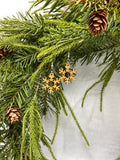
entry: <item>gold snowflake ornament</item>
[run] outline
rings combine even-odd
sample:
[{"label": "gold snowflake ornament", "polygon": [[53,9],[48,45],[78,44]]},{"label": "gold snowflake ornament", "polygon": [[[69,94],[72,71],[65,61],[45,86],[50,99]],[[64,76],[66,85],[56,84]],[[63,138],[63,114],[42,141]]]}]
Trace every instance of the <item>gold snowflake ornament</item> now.
[{"label": "gold snowflake ornament", "polygon": [[58,91],[60,89],[59,82],[60,84],[60,80],[57,78],[55,79],[54,73],[51,72],[49,75],[49,76],[48,80],[45,76],[45,78],[43,78],[43,83],[46,83],[43,85],[43,89],[46,89],[44,90],[48,89],[48,91],[51,95],[54,91],[54,90]]},{"label": "gold snowflake ornament", "polygon": [[70,82],[76,80],[76,71],[78,70],[72,69],[71,68],[71,67],[69,63],[67,63],[65,67],[65,71],[62,67],[62,69],[59,69],[59,73],[61,74],[60,78],[61,82],[63,79],[66,84],[72,83]]}]

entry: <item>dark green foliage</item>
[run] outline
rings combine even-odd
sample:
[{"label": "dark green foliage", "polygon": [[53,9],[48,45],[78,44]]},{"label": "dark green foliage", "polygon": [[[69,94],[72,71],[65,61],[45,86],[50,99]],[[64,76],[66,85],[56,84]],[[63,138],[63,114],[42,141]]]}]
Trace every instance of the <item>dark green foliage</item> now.
[{"label": "dark green foliage", "polygon": [[[21,122],[16,125],[11,125],[7,126],[6,122],[0,122],[0,128],[1,126],[0,135],[0,159],[3,160],[7,160],[9,156],[10,159],[15,159],[19,158],[20,160],[20,150],[21,136],[22,124]],[[0,118],[3,120],[3,117]]]},{"label": "dark green foliage", "polygon": [[[58,21],[57,23],[53,20],[44,20],[43,24],[44,23],[41,36],[33,29],[36,39],[32,39],[33,33],[29,35],[27,32],[26,20],[25,23],[26,30],[19,37],[19,28],[22,29],[21,24],[24,23],[25,18],[21,21],[8,18],[1,22],[2,24],[1,31],[4,31],[3,39],[1,39],[1,47],[3,48],[7,46],[7,48],[11,49],[11,54],[6,56],[7,57],[1,60],[0,74],[1,90],[0,89],[1,95],[0,101],[1,107],[1,117],[3,117],[3,123],[2,125],[6,124],[5,131],[6,133],[6,127],[9,127],[9,125],[5,118],[5,112],[8,107],[14,105],[18,105],[21,111],[21,115],[22,131],[18,132],[19,136],[22,141],[17,147],[19,151],[17,157],[19,159],[21,153],[21,159],[46,159],[42,152],[40,142],[41,142],[48,147],[53,159],[56,159],[52,151],[51,147],[49,143],[45,137],[44,130],[42,126],[41,118],[49,112],[56,114],[56,125],[54,134],[50,144],[54,142],[55,137],[57,133],[58,123],[58,118],[62,108],[64,112],[67,116],[67,112],[65,107],[66,103],[65,96],[64,99],[62,94],[56,92],[52,95],[49,94],[47,90],[45,92],[42,88],[42,81],[43,77],[48,76],[50,71],[50,67],[49,63],[54,60],[56,64],[55,69],[56,76],[60,76],[58,74],[59,67],[65,64],[67,53],[71,46],[72,47],[78,46],[77,42],[82,42],[81,37],[76,37],[79,33],[84,32],[84,28],[77,25],[73,23],[69,24],[70,23]],[[7,25],[7,21],[11,24],[10,28],[14,28],[15,24],[15,21],[19,22],[17,27],[16,32],[12,32]],[[80,126],[79,126],[74,114],[71,112],[83,136],[88,144],[89,144]],[[33,19],[39,15],[36,15],[32,17],[29,15],[32,19],[27,22],[27,25],[33,23]],[[6,154],[6,150],[2,146],[2,154]],[[13,154],[14,159],[17,154]],[[5,144],[9,143],[6,139]],[[68,32],[71,27],[71,33]],[[36,91],[37,86],[40,88]],[[43,66],[45,70],[41,70]],[[58,40],[58,45],[55,44]],[[69,41],[66,40],[70,37]],[[10,142],[14,143],[15,140]],[[8,28],[6,31],[6,26]],[[4,136],[1,138],[4,139]],[[22,17],[24,16],[20,14]],[[39,25],[41,26],[41,22]],[[62,90],[62,84],[61,87]]]},{"label": "dark green foliage", "polygon": [[[4,159],[8,160],[13,158],[15,160],[47,160],[42,151],[42,144],[46,146],[50,152],[54,160],[57,160],[52,150],[51,145],[54,141],[59,125],[59,114],[63,111],[67,117],[68,113],[66,107],[67,106],[87,145],[90,145],[68,102],[63,93],[63,87],[61,82],[60,86],[60,90],[51,94],[46,90],[42,89],[43,81],[42,83],[43,78],[48,76],[51,71],[51,61],[54,65],[53,70],[55,77],[59,78],[59,69],[65,66],[66,62],[67,62],[68,52],[70,52],[70,62],[73,67],[79,59],[81,65],[85,63],[88,64],[95,60],[96,63],[100,62],[99,66],[104,66],[103,69],[98,77],[98,81],[93,84],[86,92],[83,98],[83,105],[87,94],[93,87],[99,83],[103,84],[100,97],[100,109],[102,112],[102,105],[104,89],[106,88],[114,72],[120,70],[120,23],[118,6],[115,6],[115,11],[113,14],[112,4],[103,7],[110,11],[108,19],[109,21],[107,28],[101,35],[93,37],[88,31],[87,23],[90,12],[100,6],[102,1],[99,1],[95,3],[89,0],[88,3],[78,3],[65,0],[39,1],[38,0],[33,2],[33,4],[31,8],[43,2],[45,2],[41,9],[47,9],[45,15],[27,13],[26,15],[19,13],[17,17],[0,19],[0,32],[1,36],[0,43],[0,48],[10,50],[10,54],[6,55],[6,57],[0,59],[0,125],[1,129],[0,134],[0,159]],[[21,118],[19,123],[12,125],[8,123],[5,117],[5,110],[12,105],[16,105],[20,107]],[[54,133],[52,139],[48,138],[44,130],[44,127],[42,123],[42,117],[50,113],[56,117],[56,121]],[[51,4],[51,8],[46,8]]]},{"label": "dark green foliage", "polygon": [[[34,41],[39,37],[41,37],[43,32],[44,26],[44,24],[42,16],[39,14],[40,15],[35,14],[33,18],[30,14],[27,14],[27,16],[22,15],[24,14],[18,13],[18,18],[15,17],[11,18],[7,17],[9,18],[5,18],[2,20],[0,20],[1,27],[0,28],[0,32],[4,31],[4,35],[3,33],[2,38],[6,37],[5,42],[12,40],[14,40],[16,38],[21,38],[21,41],[24,41],[25,44],[25,42],[25,39],[28,40],[31,41],[31,38],[33,42]],[[24,38],[25,38],[24,40],[23,38]]]},{"label": "dark green foliage", "polygon": [[107,10],[111,13],[114,13],[114,17],[115,19],[119,17],[120,12],[119,7],[120,9],[120,3],[116,3],[119,1],[117,0],[111,0],[108,4],[104,5],[104,0],[98,0],[100,1],[92,0],[57,0],[37,0],[30,2],[33,3],[29,11],[34,7],[39,6],[40,6],[41,3],[44,3],[44,5],[38,9],[33,11],[33,13],[35,13],[42,10],[44,11],[45,15],[46,18],[59,19],[63,19],[67,21],[74,21],[78,23],[81,22],[87,22],[88,20],[89,15],[92,10],[97,10],[97,8],[103,8]]}]

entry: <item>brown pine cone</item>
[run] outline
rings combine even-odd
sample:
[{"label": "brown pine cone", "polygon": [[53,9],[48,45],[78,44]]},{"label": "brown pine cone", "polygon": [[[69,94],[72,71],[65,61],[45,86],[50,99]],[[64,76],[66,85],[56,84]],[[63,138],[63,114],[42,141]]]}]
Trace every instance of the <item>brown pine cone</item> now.
[{"label": "brown pine cone", "polygon": [[89,18],[89,23],[88,21],[89,29],[88,29],[92,34],[93,35],[97,35],[101,34],[102,31],[106,29],[106,23],[108,23],[107,16],[108,15],[107,11],[103,10],[105,9],[100,8],[96,11],[94,10],[91,14]]},{"label": "brown pine cone", "polygon": [[14,105],[15,106],[12,106],[6,110],[6,118],[10,124],[15,124],[13,123],[19,122],[20,118],[20,112],[19,107]]},{"label": "brown pine cone", "polygon": [[10,53],[10,51],[8,50],[6,50],[2,48],[0,50],[0,59],[5,57],[6,55]]}]

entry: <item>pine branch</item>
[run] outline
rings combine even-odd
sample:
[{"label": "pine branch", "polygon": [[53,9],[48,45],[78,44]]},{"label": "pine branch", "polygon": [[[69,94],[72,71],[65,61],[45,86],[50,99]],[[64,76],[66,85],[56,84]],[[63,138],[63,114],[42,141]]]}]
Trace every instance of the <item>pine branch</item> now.
[{"label": "pine branch", "polygon": [[[44,28],[44,24],[43,19],[41,15],[36,14],[33,16],[32,16],[29,14],[26,15],[28,16],[24,16],[22,13],[18,13],[18,17],[16,18],[14,15],[13,19],[9,18],[5,18],[4,20],[0,20],[0,32],[4,32],[5,33],[1,35],[4,37],[8,36],[7,41],[10,40],[17,39],[15,38],[21,37],[25,38],[30,37],[28,38],[38,36],[38,37],[43,34]],[[9,37],[13,36],[12,37],[12,38]]]},{"label": "pine branch", "polygon": [[53,137],[51,141],[51,144],[53,144],[57,133],[59,122],[59,113],[56,113],[56,124],[54,133]]},{"label": "pine branch", "polygon": [[101,79],[99,80],[93,84],[92,83],[91,87],[88,88],[85,93],[82,99],[82,106],[81,104],[82,108],[84,106],[84,102],[87,95],[90,90],[102,81]]},{"label": "pine branch", "polygon": [[65,103],[63,98],[61,94],[58,93],[59,101],[63,110],[63,112],[64,112],[67,117],[68,115],[68,114],[65,107]]},{"label": "pine branch", "polygon": [[64,15],[70,8],[74,2],[74,0],[72,0],[70,4],[62,14],[61,17],[65,16]]},{"label": "pine branch", "polygon": [[89,146],[90,145],[81,127],[75,115],[68,102],[67,101],[67,100],[61,91],[62,98],[63,97],[65,102],[68,107],[69,111],[70,111],[73,118],[81,133],[83,137],[86,142],[87,145]]},{"label": "pine branch", "polygon": [[54,160],[57,160],[55,156],[49,143],[45,137],[46,136],[42,137],[42,140],[43,144],[47,146]]},{"label": "pine branch", "polygon": [[41,117],[39,113],[36,104],[37,106],[37,99],[36,95],[35,95],[32,100],[28,105],[28,107],[25,113],[23,120],[23,124],[22,137],[21,154],[21,160],[23,159],[23,154],[25,142],[26,136],[27,133],[28,135],[28,131],[26,131],[26,127],[28,127],[25,125],[29,124],[28,128],[30,136],[29,148],[30,156],[30,160],[36,158],[34,159],[39,160],[40,157],[41,159],[41,148],[39,143],[41,139],[42,135],[42,124]]},{"label": "pine branch", "polygon": [[117,67],[117,66],[119,59],[120,58],[115,58],[117,59],[113,59],[115,60],[111,62],[108,62],[108,66],[107,64],[106,66],[101,72],[99,75],[100,79],[96,82],[93,84],[92,85],[92,86],[87,89],[83,97],[82,102],[82,108],[84,106],[84,102],[87,95],[90,90],[98,84],[102,82],[103,82],[103,85],[101,90],[100,99],[100,111],[102,112],[103,97],[104,90],[107,86],[114,72]]},{"label": "pine branch", "polygon": [[[46,9],[50,4],[51,6],[43,17],[39,14],[32,15],[28,13],[25,17],[23,14],[19,13],[18,17],[6,18],[4,20],[0,20],[0,30],[1,34],[0,45],[0,104],[1,120],[0,127],[2,127],[2,142],[4,145],[0,151],[2,152],[0,155],[2,159],[6,156],[10,159],[20,159],[20,152],[16,150],[16,146],[21,144],[21,160],[28,157],[33,160],[41,159],[46,160],[48,159],[43,155],[41,146],[39,142],[43,142],[49,149],[53,159],[56,159],[52,150],[51,147],[55,138],[58,129],[59,115],[62,109],[67,116],[66,105],[88,146],[89,143],[74,113],[62,92],[62,84],[60,87],[60,92],[55,92],[51,96],[48,92],[48,90],[44,91],[42,88],[43,83],[42,83],[41,79],[49,74],[50,70],[48,66],[54,60],[54,70],[57,77],[59,78],[58,71],[62,64],[65,64],[68,50],[70,49],[71,55],[70,61],[74,65],[79,59],[83,65],[84,61],[88,64],[94,61],[99,62],[100,58],[104,56],[103,63],[100,65],[106,65],[99,75],[99,80],[92,85],[85,93],[82,103],[82,107],[89,90],[101,82],[103,83],[100,98],[100,110],[102,111],[103,94],[115,70],[119,71],[120,69],[119,55],[120,51],[120,24],[118,20],[119,14],[118,5],[115,6],[114,16],[113,14],[113,10],[115,3],[110,3],[102,7],[109,11],[109,22],[106,30],[99,36],[92,37],[88,31],[87,23],[90,12],[99,7],[103,2],[102,0],[98,1],[81,1],[77,0],[73,3],[67,0],[63,1],[53,0],[52,1],[46,0],[38,1],[40,0],[34,0],[31,10],[33,6],[39,5],[41,2],[45,2],[43,7],[38,9]],[[22,136],[19,132],[20,138],[22,137],[22,143],[17,139],[15,139],[15,132],[8,136],[7,129],[11,126],[6,122],[5,115],[5,109],[13,104],[18,104],[21,110],[21,123],[12,127],[17,130],[21,131],[21,124],[22,126]],[[55,129],[51,142],[43,132],[42,121],[41,117],[46,114],[45,110],[50,111],[56,116],[56,122]],[[6,55],[3,50],[10,50],[10,54]],[[38,77],[40,73],[42,77]],[[63,17],[60,16],[64,13]],[[31,76],[32,78],[32,84],[31,81]]]}]

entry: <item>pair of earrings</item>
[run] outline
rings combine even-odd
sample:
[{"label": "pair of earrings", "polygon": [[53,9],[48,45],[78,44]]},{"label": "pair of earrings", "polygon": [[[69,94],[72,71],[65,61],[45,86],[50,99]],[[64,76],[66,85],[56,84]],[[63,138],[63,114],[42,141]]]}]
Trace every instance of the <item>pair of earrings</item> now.
[{"label": "pair of earrings", "polygon": [[[75,80],[76,80],[76,72],[77,70],[71,68],[69,61],[68,59],[68,61],[65,66],[65,69],[61,68],[60,70],[59,68],[59,74],[60,74],[59,78],[55,78],[55,76],[52,70],[48,77],[47,79],[47,77],[43,78],[43,84],[44,82],[43,86],[43,89],[48,90],[48,91],[51,95],[54,91],[55,89],[56,91],[60,90],[60,81],[64,81],[64,83],[68,85],[70,83]],[[53,63],[51,63],[51,68],[53,71]],[[69,54],[68,57],[69,58]]]}]

